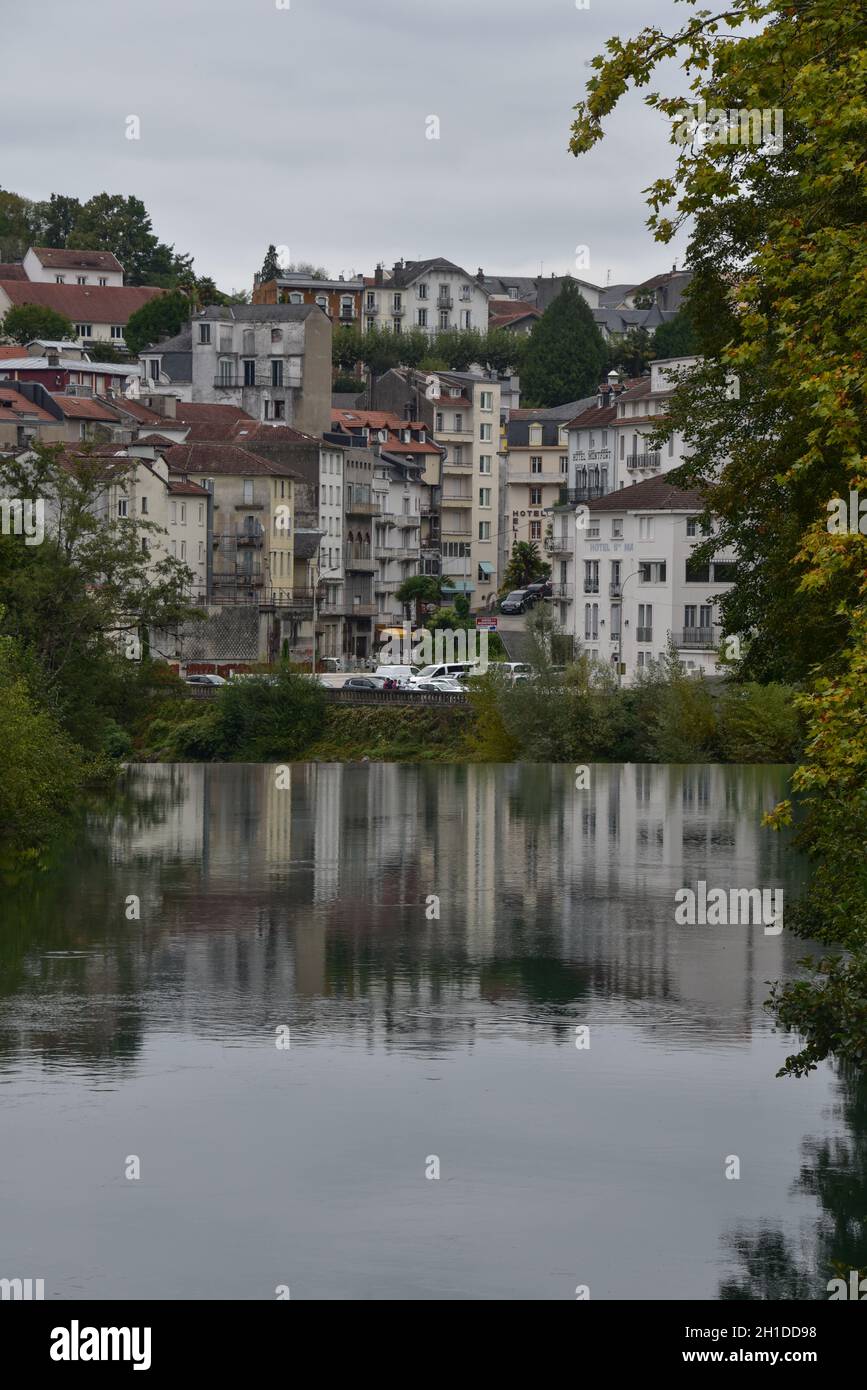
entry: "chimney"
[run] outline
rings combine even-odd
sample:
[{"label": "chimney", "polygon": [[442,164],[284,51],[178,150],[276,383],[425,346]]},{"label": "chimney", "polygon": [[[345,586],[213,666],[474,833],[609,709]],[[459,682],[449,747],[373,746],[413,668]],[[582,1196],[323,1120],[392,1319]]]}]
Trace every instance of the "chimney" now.
[{"label": "chimney", "polygon": [[381,262],[377,264],[375,269],[374,280],[375,285],[380,286],[384,283],[384,268]]}]

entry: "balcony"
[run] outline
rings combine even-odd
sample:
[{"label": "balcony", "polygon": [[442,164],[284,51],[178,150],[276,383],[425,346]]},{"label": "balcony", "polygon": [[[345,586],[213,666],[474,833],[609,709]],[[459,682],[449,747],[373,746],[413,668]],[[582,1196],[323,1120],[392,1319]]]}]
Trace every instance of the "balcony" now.
[{"label": "balcony", "polygon": [[715,650],[718,646],[718,639],[714,638],[713,628],[689,628],[681,631],[672,633],[672,639],[677,649],[692,649]]},{"label": "balcony", "polygon": [[443,510],[451,508],[472,507],[473,500],[471,496],[467,495],[454,496],[448,495],[443,495],[441,506]]},{"label": "balcony", "polygon": [[555,554],[571,555],[574,550],[574,542],[571,537],[557,536],[553,536],[547,539],[546,548],[550,553]]},{"label": "balcony", "polygon": [[614,581],[609,584],[609,598],[620,598],[622,594],[622,585],[620,581]]},{"label": "balcony", "polygon": [[223,375],[214,379],[214,390],[267,389],[275,390],[296,389],[302,388],[302,379],[300,375],[284,373],[282,381],[274,382],[270,373],[255,373],[251,380],[237,374],[230,376]]},{"label": "balcony", "polygon": [[404,316],[406,312],[405,306],[392,304],[388,311],[392,317],[398,318]]},{"label": "balcony", "polygon": [[218,533],[213,534],[213,543],[225,549],[230,549],[235,546],[249,548],[261,548],[264,543],[264,529],[260,526],[255,530],[241,530],[232,532]]},{"label": "balcony", "polygon": [[349,500],[346,504],[346,515],[350,516],[371,517],[380,515],[380,504],[371,500]]},{"label": "balcony", "polygon": [[419,526],[419,515],[403,513],[396,516],[396,523],[399,528],[413,528]]},{"label": "balcony", "polygon": [[562,601],[571,602],[574,596],[574,587],[572,583],[564,582],[552,583],[552,595],[553,599]]},{"label": "balcony", "polygon": [[451,310],[454,305],[454,300],[452,295],[438,295],[435,302],[435,307],[439,310]]},{"label": "balcony", "polygon": [[523,484],[539,486],[556,486],[560,489],[560,475],[555,469],[548,475],[536,472],[519,472],[508,469],[507,481],[511,484]]},{"label": "balcony", "polygon": [[356,316],[354,308],[341,308],[338,318],[340,322],[351,322],[355,320]]},{"label": "balcony", "polygon": [[632,470],[642,468],[658,468],[661,464],[661,452],[648,452],[650,453],[634,454],[627,456],[625,461],[628,470]]},{"label": "balcony", "polygon": [[364,314],[367,316],[376,316],[379,312],[379,305],[375,302],[364,304]]},{"label": "balcony", "polygon": [[597,581],[596,583],[584,581],[583,592],[586,595],[599,595],[599,585]]},{"label": "balcony", "polygon": [[345,552],[344,559],[345,569],[350,572],[374,574],[377,568],[377,560],[370,552],[360,555],[355,555]]},{"label": "balcony", "polygon": [[368,619],[374,617],[378,614],[378,606],[374,603],[369,603],[359,602],[348,603],[345,610],[345,615],[349,618],[364,618]]},{"label": "balcony", "polygon": [[561,487],[557,504],[559,506],[575,506],[603,496],[605,492],[601,486],[594,485],[574,488]]},{"label": "balcony", "polygon": [[636,633],[636,642],[649,643],[653,642],[653,631],[652,627],[637,627],[635,631]]}]

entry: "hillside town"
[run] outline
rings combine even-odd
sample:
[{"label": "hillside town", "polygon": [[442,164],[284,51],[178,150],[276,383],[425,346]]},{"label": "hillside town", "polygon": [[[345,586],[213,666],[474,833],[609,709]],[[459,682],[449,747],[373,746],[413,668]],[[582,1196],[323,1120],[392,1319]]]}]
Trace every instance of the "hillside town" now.
[{"label": "hillside town", "polygon": [[[704,538],[701,498],[666,479],[682,461],[683,441],[675,434],[662,451],[646,443],[681,372],[696,359],[658,359],[636,380],[612,370],[593,395],[538,410],[521,406],[521,378],[510,370],[426,371],[398,365],[380,374],[359,371],[356,391],[334,390],[333,339],[350,327],[365,333],[421,329],[432,339],[455,328],[531,332],[571,277],[534,278],[469,272],[443,258],[378,265],[372,276],[333,280],[295,270],[254,276],[250,304],[192,306],[187,326],[133,354],[124,352],[128,317],[162,291],[125,284],[122,264],[107,252],[31,247],[20,263],[0,265],[0,310],[31,304],[63,314],[74,326],[74,338],[0,345],[0,449],[8,459],[41,444],[62,444],[65,456],[95,455],[120,472],[106,503],[115,518],[147,518],[163,531],[152,544],[155,562],[169,553],[192,571],[190,596],[208,619],[155,637],[158,651],[179,668],[232,667],[286,655],[301,663],[316,658],[348,671],[370,665],[388,633],[411,616],[400,587],[414,575],[436,578],[445,604],[461,597],[475,616],[526,611],[503,587],[515,547],[531,547],[560,631],[626,681],[673,645],[688,671],[714,671],[720,639],[716,602],[730,582],[735,557],[723,552],[712,564],[692,565],[691,552]],[[601,287],[573,280],[605,340],[672,321],[691,276],[675,268],[641,284]]]}]

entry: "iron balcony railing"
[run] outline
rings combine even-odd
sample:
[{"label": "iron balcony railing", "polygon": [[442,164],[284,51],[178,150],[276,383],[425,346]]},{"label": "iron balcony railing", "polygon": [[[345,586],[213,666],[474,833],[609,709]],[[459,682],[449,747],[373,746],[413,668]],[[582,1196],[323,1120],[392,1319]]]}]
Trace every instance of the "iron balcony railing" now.
[{"label": "iron balcony railing", "polygon": [[636,628],[636,642],[650,643],[653,639],[653,631],[652,627],[642,627],[640,626]]},{"label": "iron balcony railing", "polygon": [[627,469],[643,468],[659,467],[661,463],[661,454],[658,452],[649,452],[645,453],[628,455],[626,459]]},{"label": "iron balcony railing", "polygon": [[552,593],[554,599],[571,601],[574,593],[574,587],[572,583],[564,582],[559,583],[555,582],[552,586]]},{"label": "iron balcony railing", "polygon": [[703,649],[712,650],[718,646],[718,640],[715,639],[713,629],[693,627],[672,633],[672,638],[676,647],[681,648]]},{"label": "iron balcony railing", "polygon": [[560,489],[557,506],[574,506],[606,495],[603,488],[598,485],[589,485],[587,486],[570,488],[566,487]]},{"label": "iron balcony railing", "polygon": [[621,597],[622,591],[622,585],[621,581],[614,581],[609,584],[609,598],[617,598]]},{"label": "iron balcony railing", "polygon": [[574,549],[574,541],[572,537],[556,536],[551,536],[546,543],[546,547],[551,553],[558,554],[572,554]]}]

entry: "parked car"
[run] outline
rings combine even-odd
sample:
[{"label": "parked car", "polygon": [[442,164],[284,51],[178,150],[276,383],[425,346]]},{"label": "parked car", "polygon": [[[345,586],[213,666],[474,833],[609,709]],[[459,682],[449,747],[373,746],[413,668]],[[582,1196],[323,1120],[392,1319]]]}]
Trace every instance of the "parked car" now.
[{"label": "parked car", "polygon": [[466,687],[458,680],[442,677],[438,679],[427,681],[418,681],[408,688],[411,692],[428,693],[435,693],[466,694]]},{"label": "parked car", "polygon": [[205,673],[203,674],[196,674],[185,677],[185,683],[192,685],[213,687],[226,685],[226,680],[218,675]]},{"label": "parked car", "polygon": [[519,662],[492,662],[488,669],[498,675],[500,678],[514,682],[520,680],[526,680],[532,678],[533,668],[529,663]]},{"label": "parked car", "polygon": [[553,595],[553,587],[550,579],[532,583],[526,586],[525,593],[531,598],[534,603],[544,599],[551,599]]},{"label": "parked car", "polygon": [[528,598],[526,590],[515,590],[510,593],[500,602],[500,612],[506,614],[519,614],[524,613],[531,603]]},{"label": "parked car", "polygon": [[385,678],[371,675],[372,676],[354,676],[345,681],[342,688],[346,690],[360,690],[375,691],[382,690],[385,686]]}]

